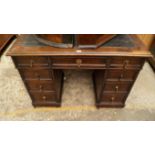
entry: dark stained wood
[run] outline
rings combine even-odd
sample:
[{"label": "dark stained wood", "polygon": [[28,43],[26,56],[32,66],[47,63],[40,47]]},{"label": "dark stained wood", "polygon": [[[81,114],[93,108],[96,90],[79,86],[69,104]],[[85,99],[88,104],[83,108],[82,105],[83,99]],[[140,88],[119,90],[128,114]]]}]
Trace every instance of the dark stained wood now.
[{"label": "dark stained wood", "polygon": [[[120,69],[120,66],[115,65],[115,69],[107,69],[103,72],[102,70],[95,70],[93,74],[93,78],[95,91],[96,99],[96,106],[99,107],[124,107],[125,105],[125,101],[138,75],[138,74],[142,67],[144,63],[145,59],[143,58],[137,58],[142,60],[140,61],[139,62],[139,66],[141,66],[141,67],[133,69],[135,66],[130,64],[132,69],[128,69],[126,68]],[[125,59],[123,60],[127,59],[122,57],[119,59]],[[112,60],[115,59],[114,57],[110,59]],[[119,64],[120,64],[119,60],[118,63]],[[132,59],[132,58],[133,57],[129,58]],[[136,65],[138,62],[137,60],[137,62]]]},{"label": "dark stained wood", "polygon": [[140,57],[112,57],[110,63],[110,68],[112,69],[117,68],[124,69],[122,68],[129,69],[136,69],[141,68],[141,67],[143,63],[143,59]]},{"label": "dark stained wood", "polygon": [[55,69],[98,69],[105,68],[106,66],[107,61],[106,57],[85,57],[77,56],[79,57],[67,56],[69,57],[65,56],[67,57],[51,57],[50,60],[51,58],[52,68]]},{"label": "dark stained wood", "polygon": [[117,80],[121,80],[122,81],[127,80],[125,81],[130,81],[134,80],[136,75],[137,75],[138,70],[134,70],[124,69],[118,69],[114,68],[116,69],[111,69],[107,70],[107,76],[106,76],[108,81]]},{"label": "dark stained wood", "polygon": [[[60,70],[52,70],[52,68],[48,68],[40,69],[34,67],[33,69],[29,69],[20,67],[21,68],[18,68],[20,74],[30,95],[32,100],[32,104],[36,107],[37,106],[54,106],[58,107],[61,106],[61,99],[63,80],[63,72]],[[14,61],[15,63],[17,62],[15,61]]]},{"label": "dark stained wood", "polygon": [[28,56],[26,57],[18,56],[20,57],[15,57],[14,60],[16,62],[17,68],[31,68],[36,67],[34,68],[38,67],[40,68],[49,67],[50,65],[50,61],[49,63],[48,57],[34,57],[30,56],[32,57]]},{"label": "dark stained wood", "polygon": [[124,102],[126,98],[127,94],[125,93],[120,92],[116,93],[108,93],[110,92],[106,93],[108,92],[104,93],[101,97],[101,101],[103,101],[98,105],[97,106],[101,107],[105,106],[110,107],[123,107],[124,106]]},{"label": "dark stained wood", "polygon": [[108,42],[107,42],[102,46],[96,49],[89,49],[67,48],[55,48],[50,46],[44,45],[38,42],[30,35],[21,35],[17,40],[10,50],[7,55],[11,55],[18,70],[32,99],[33,106],[61,106],[61,99],[63,83],[63,73],[62,69],[90,69],[94,71],[93,76],[95,95],[96,93],[96,107],[124,107],[126,99],[137,77],[139,72],[144,64],[145,58],[151,57],[151,53],[140,43],[136,36],[132,35],[121,35],[116,36]]},{"label": "dark stained wood", "polygon": [[126,92],[127,93],[128,92],[131,85],[131,82],[129,81],[111,81],[113,82],[109,81],[111,82],[107,81],[106,81],[104,85],[104,90],[102,91],[107,92],[119,92],[117,91],[122,92]]},{"label": "dark stained wood", "polygon": [[29,80],[52,80],[52,71],[49,69],[44,69],[46,68],[42,69],[38,69],[32,68],[34,69],[19,69],[21,74],[22,74],[24,79]]},{"label": "dark stained wood", "polygon": [[45,91],[55,91],[53,80],[25,80],[25,84],[26,83],[28,88],[31,92],[36,91],[40,92]]}]

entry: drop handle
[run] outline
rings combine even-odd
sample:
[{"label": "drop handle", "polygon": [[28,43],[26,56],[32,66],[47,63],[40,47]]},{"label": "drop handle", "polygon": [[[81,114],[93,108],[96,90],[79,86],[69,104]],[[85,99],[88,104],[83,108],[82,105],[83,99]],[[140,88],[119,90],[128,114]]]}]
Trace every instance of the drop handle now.
[{"label": "drop handle", "polygon": [[111,98],[112,103],[115,99],[115,97],[113,95]]},{"label": "drop handle", "polygon": [[80,59],[76,59],[76,63],[78,66],[79,68],[81,66],[82,62],[82,60]]},{"label": "drop handle", "polygon": [[46,100],[46,96],[44,96],[41,98],[45,101]]},{"label": "drop handle", "polygon": [[119,86],[116,85],[115,87],[115,91],[118,92]]}]

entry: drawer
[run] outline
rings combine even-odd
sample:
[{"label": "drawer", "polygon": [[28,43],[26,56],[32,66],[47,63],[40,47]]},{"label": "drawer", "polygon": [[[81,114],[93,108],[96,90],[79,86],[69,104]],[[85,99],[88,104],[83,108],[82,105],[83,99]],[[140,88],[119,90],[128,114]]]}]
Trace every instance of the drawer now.
[{"label": "drawer", "polygon": [[88,58],[82,57],[58,57],[60,58],[53,57],[55,58],[51,58],[52,62],[52,66],[55,67],[63,67],[61,68],[68,67],[78,67],[76,68],[85,67],[89,67],[87,68],[92,67],[106,67],[106,64],[107,60],[104,56],[104,58],[96,57],[86,57]]},{"label": "drawer", "polygon": [[55,91],[55,89],[54,84],[52,80],[26,80],[25,82],[27,86],[28,90],[33,91],[41,91],[39,92],[48,91]]},{"label": "drawer", "polygon": [[132,85],[132,82],[121,81],[117,81],[109,82],[107,81],[104,86],[103,91],[106,92],[128,92],[130,89]]},{"label": "drawer", "polygon": [[106,74],[107,78],[106,79],[110,81],[110,80],[114,81],[112,80],[116,81],[114,80],[124,81],[122,80],[129,81],[133,81],[136,77],[139,71],[140,70],[132,69],[127,69],[129,70],[126,69],[122,70],[124,69],[120,70],[122,69],[110,69],[108,70],[107,71],[107,76]]},{"label": "drawer", "polygon": [[52,70],[46,69],[41,69],[43,70],[39,69],[19,69],[21,76],[26,80],[52,80]]},{"label": "drawer", "polygon": [[125,93],[104,93],[101,98],[101,102],[97,104],[99,104],[99,106],[124,106],[125,98],[126,100],[127,94]]},{"label": "drawer", "polygon": [[56,93],[50,92],[40,92],[42,93],[38,92],[30,92],[30,94],[34,104],[36,105],[39,104],[37,105],[42,105],[56,103],[57,100]]},{"label": "drawer", "polygon": [[14,57],[14,61],[15,61],[17,67],[19,68],[22,67],[20,68],[24,67],[22,68],[27,67],[48,67],[50,66],[49,59],[48,57],[36,56],[38,57],[27,57],[23,56],[25,57]]},{"label": "drawer", "polygon": [[142,64],[143,66],[144,59],[139,57],[112,57],[110,60],[110,68],[141,68]]}]

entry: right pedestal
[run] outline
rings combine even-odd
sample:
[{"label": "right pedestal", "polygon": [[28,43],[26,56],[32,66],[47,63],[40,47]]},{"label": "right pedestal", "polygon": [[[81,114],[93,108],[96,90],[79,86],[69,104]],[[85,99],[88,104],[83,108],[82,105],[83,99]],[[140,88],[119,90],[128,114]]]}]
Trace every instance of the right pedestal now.
[{"label": "right pedestal", "polygon": [[94,87],[95,91],[96,99],[96,106],[99,107],[124,107],[126,99],[136,79],[136,78],[144,63],[144,58],[124,57],[114,57],[109,59],[109,63],[106,69],[104,70],[95,70],[93,74]]}]

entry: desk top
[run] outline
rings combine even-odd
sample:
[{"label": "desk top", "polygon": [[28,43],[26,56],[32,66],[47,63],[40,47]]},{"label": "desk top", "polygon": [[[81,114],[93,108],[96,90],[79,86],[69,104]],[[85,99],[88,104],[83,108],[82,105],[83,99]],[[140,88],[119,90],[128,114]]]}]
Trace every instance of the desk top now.
[{"label": "desk top", "polygon": [[145,46],[139,39],[136,35],[119,34],[108,42],[103,45],[99,48],[95,49],[87,49],[67,48],[56,48],[48,46],[39,42],[35,39],[33,35],[29,34],[25,35],[20,35],[7,54],[9,56],[120,56],[145,57],[152,57],[151,53],[149,52]]}]

